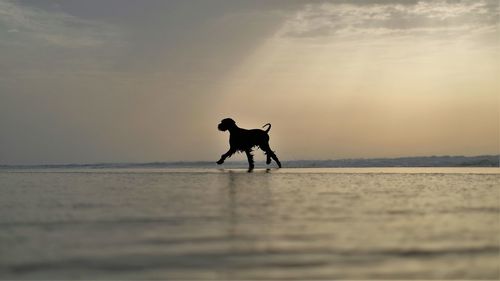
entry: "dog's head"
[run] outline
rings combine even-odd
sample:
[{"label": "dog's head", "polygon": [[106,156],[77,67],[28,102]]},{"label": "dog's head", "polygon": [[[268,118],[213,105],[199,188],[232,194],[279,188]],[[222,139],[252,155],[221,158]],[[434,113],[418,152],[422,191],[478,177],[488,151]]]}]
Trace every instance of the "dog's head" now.
[{"label": "dog's head", "polygon": [[236,124],[234,120],[230,118],[224,118],[218,125],[218,130],[222,131],[226,131],[231,129],[232,128],[236,127]]}]

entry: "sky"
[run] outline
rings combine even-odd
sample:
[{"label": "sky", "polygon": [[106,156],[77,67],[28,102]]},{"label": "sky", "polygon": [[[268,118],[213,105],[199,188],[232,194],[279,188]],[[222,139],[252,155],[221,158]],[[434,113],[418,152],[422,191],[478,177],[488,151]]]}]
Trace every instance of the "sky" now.
[{"label": "sky", "polygon": [[[500,154],[500,9],[498,0],[460,1],[404,1],[400,0],[314,1],[231,1],[40,0],[20,1],[0,0],[0,164],[31,164],[216,160],[228,149],[228,133],[218,132],[216,127],[222,118],[231,117],[243,128],[259,128],[266,123],[272,123],[270,146],[282,160],[358,158],[442,155]],[[244,155],[236,155],[232,159],[243,160]]]}]

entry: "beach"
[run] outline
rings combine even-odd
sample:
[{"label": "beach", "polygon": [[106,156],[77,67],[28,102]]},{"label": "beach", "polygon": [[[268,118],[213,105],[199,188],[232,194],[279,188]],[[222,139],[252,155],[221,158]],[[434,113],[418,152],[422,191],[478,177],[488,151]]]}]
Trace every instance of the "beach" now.
[{"label": "beach", "polygon": [[0,279],[93,279],[136,279],[221,279],[225,280],[256,279],[498,279],[500,275],[500,172],[498,168],[401,168],[257,169],[251,174],[242,169],[111,169],[73,169],[0,169]]}]

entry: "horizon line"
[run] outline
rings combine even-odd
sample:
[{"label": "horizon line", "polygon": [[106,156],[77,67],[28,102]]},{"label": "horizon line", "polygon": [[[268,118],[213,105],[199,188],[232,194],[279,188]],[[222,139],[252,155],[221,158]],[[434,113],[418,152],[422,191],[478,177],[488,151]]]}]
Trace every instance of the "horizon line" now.
[{"label": "horizon line", "polygon": [[[155,161],[133,162],[91,162],[77,163],[73,162],[69,163],[55,163],[49,164],[45,163],[31,164],[6,164],[0,163],[0,167],[36,167],[42,166],[46,167],[55,166],[88,166],[111,165],[119,165],[123,164],[134,165],[163,164],[205,164],[215,163],[215,161],[207,160],[174,160],[170,161]],[[467,158],[490,157],[496,157],[500,159],[500,154],[481,154],[477,155],[472,155],[468,156],[464,155],[439,155],[417,156],[382,157],[375,157],[363,158],[364,157],[355,158],[322,159],[306,159],[284,160],[281,162],[316,162],[339,161],[359,161],[382,160],[412,159],[421,158]],[[230,160],[226,163],[246,163],[246,160]],[[257,163],[265,161],[260,160]]]}]

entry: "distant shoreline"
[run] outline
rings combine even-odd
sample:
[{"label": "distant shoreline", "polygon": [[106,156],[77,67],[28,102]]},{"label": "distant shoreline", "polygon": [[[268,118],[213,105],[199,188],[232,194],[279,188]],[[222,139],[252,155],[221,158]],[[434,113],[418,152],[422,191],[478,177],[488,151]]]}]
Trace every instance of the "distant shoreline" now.
[{"label": "distant shoreline", "polygon": [[[480,155],[478,156],[437,156],[415,157],[381,158],[368,158],[348,159],[326,160],[294,160],[282,161],[284,167],[291,168],[343,168],[372,167],[500,167],[500,155]],[[4,164],[0,165],[0,169],[22,169],[45,168],[55,168],[59,169],[66,168],[86,168],[93,169],[116,168],[205,168],[210,167],[233,168],[244,168],[248,165],[246,161],[229,161],[221,166],[217,166],[214,161],[173,161],[171,162],[122,163],[106,163],[68,164],[44,164],[16,165]],[[256,161],[256,166],[267,166],[261,161]]]}]

